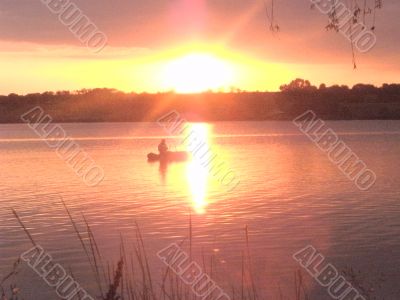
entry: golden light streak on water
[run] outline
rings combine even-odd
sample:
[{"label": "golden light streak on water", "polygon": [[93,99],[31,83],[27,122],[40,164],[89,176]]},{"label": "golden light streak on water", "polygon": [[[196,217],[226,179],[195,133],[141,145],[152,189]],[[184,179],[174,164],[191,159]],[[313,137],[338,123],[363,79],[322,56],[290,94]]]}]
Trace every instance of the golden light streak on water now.
[{"label": "golden light streak on water", "polygon": [[204,164],[204,163],[210,155],[210,125],[203,123],[192,123],[185,132],[185,142],[187,151],[192,154],[192,159],[187,166],[187,179],[191,193],[193,210],[198,214],[202,214],[206,213],[206,208],[208,204],[207,195],[209,172],[209,165]]}]

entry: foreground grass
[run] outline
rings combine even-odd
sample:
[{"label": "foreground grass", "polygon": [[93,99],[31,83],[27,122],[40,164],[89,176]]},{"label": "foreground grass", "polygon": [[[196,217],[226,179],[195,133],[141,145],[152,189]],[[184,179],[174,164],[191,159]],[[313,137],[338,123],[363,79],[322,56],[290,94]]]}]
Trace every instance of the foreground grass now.
[{"label": "foreground grass", "polygon": [[[94,277],[97,288],[97,295],[92,295],[95,299],[108,300],[193,300],[201,299],[208,300],[218,300],[212,296],[203,298],[197,297],[189,286],[185,285],[180,277],[173,272],[171,268],[165,266],[161,273],[156,276],[150,270],[148,256],[142,234],[138,225],[136,223],[136,237],[133,243],[133,251],[127,254],[124,240],[121,236],[119,258],[117,264],[106,263],[100,251],[90,226],[83,215],[85,230],[81,231],[63,200],[65,209],[75,233],[85,254]],[[225,291],[229,296],[231,300],[249,300],[266,299],[259,294],[253,275],[248,231],[246,227],[246,247],[242,252],[241,283],[229,283],[230,289]],[[18,268],[21,263],[19,258],[14,264],[12,271],[0,280],[0,286],[1,300],[21,300],[19,288],[13,282],[18,274]],[[293,291],[285,291],[285,295],[290,292],[291,296],[284,296],[283,292],[279,289],[279,300],[310,300],[300,269],[294,273]],[[15,217],[33,245],[37,244],[17,213],[13,210]],[[189,238],[181,242],[180,246],[184,246],[185,242],[189,243],[188,251],[191,257],[192,241],[192,226],[190,217],[189,226]],[[212,277],[213,267],[211,257],[211,267],[207,268],[204,255],[202,269]],[[77,294],[73,299],[82,299],[82,295]]]}]

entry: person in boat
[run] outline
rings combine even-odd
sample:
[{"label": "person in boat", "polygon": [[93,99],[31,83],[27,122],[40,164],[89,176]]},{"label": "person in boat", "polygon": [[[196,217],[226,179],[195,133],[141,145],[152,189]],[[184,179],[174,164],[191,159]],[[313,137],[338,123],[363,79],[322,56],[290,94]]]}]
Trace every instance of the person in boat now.
[{"label": "person in boat", "polygon": [[158,150],[160,154],[160,156],[162,156],[166,154],[168,150],[168,147],[166,143],[165,139],[162,139],[159,145],[158,146]]}]

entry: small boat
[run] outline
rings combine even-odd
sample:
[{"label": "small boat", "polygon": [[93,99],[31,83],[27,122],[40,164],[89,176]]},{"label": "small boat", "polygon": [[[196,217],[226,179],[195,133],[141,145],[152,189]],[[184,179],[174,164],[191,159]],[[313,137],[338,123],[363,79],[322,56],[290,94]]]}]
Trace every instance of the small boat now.
[{"label": "small boat", "polygon": [[161,161],[162,162],[179,162],[186,161],[189,157],[189,156],[188,152],[173,152],[169,151],[165,153],[167,154],[162,155],[153,153],[149,153],[147,156],[149,162]]}]

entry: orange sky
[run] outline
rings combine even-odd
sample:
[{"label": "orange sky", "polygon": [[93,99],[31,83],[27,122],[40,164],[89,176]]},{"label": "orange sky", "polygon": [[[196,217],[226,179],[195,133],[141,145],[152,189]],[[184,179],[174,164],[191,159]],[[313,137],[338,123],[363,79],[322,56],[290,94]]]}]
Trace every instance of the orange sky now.
[{"label": "orange sky", "polygon": [[385,82],[398,82],[400,71],[400,48],[398,20],[400,5],[394,0],[385,0],[384,7],[377,15],[377,45],[367,54],[357,54],[358,70],[352,70],[350,44],[342,35],[326,31],[327,17],[301,0],[275,0],[276,19],[282,29],[279,34],[269,32],[264,1],[156,0],[149,1],[99,0],[76,0],[76,4],[108,38],[108,45],[99,53],[93,53],[78,41],[74,36],[41,1],[20,0],[16,1],[1,1],[0,7],[0,94],[39,92],[50,90],[74,90],[84,88],[109,87],[126,91],[153,92],[175,89],[184,92],[194,92],[209,89],[227,91],[232,86],[245,90],[278,90],[280,85],[297,77],[306,78],[316,85],[320,83],[352,85],[361,82],[379,85]]}]

